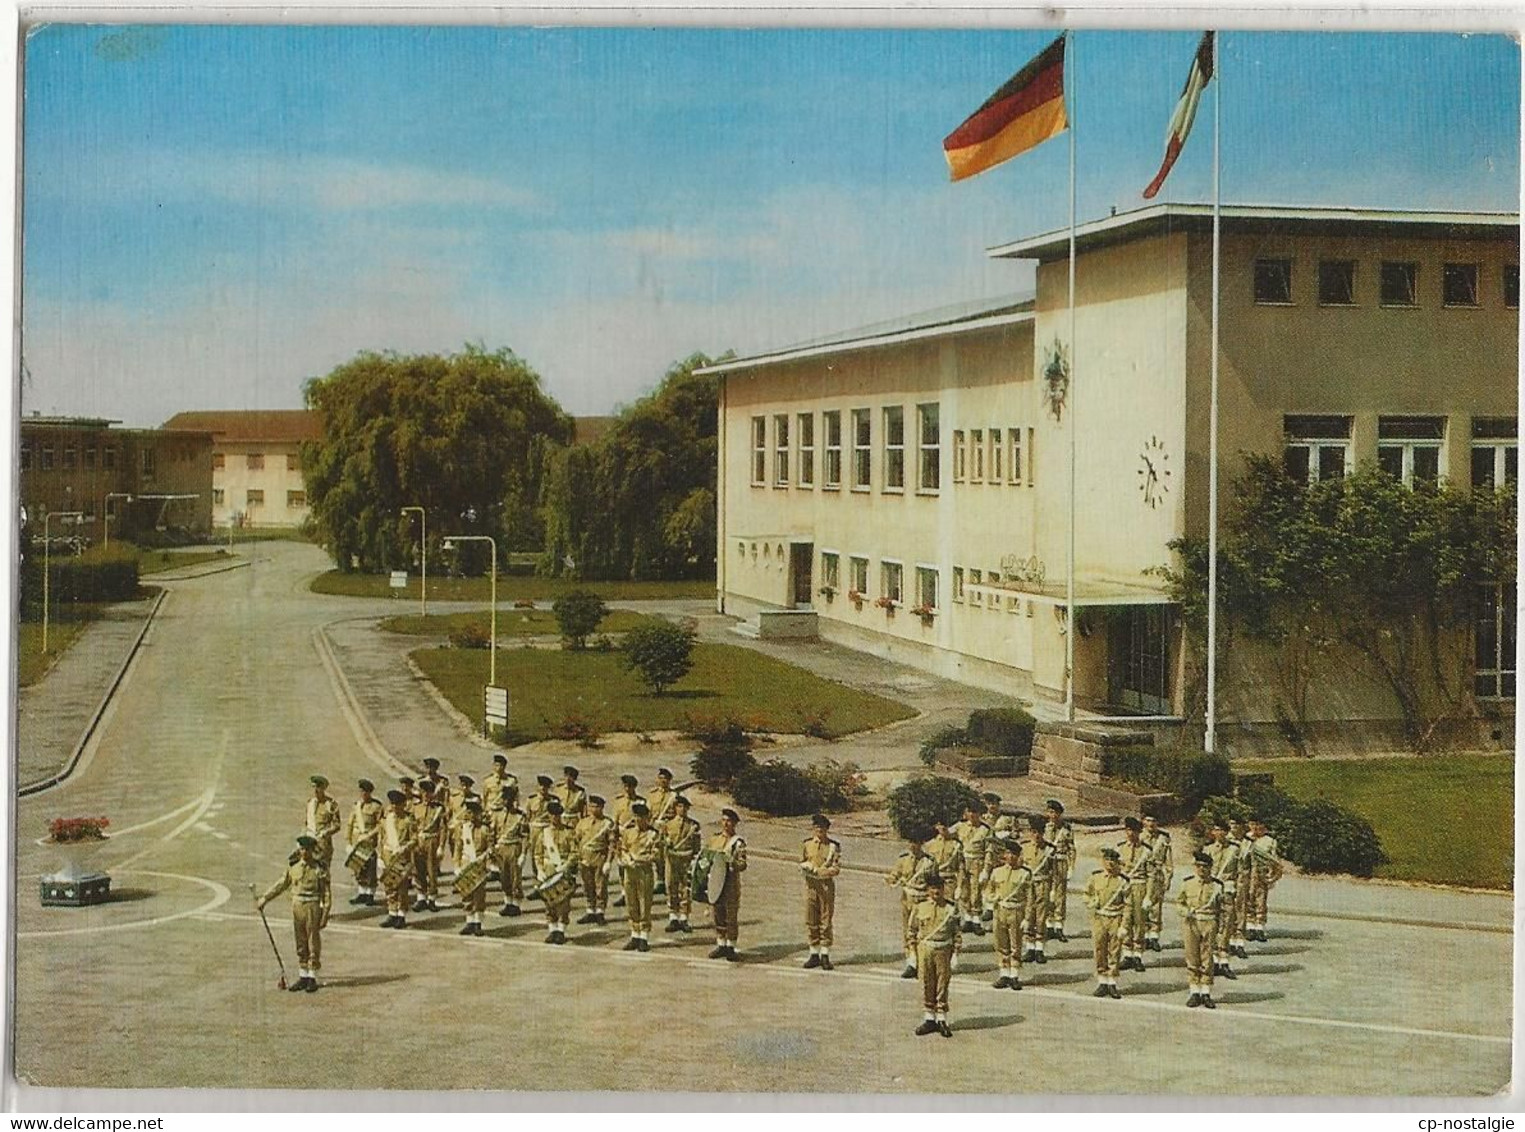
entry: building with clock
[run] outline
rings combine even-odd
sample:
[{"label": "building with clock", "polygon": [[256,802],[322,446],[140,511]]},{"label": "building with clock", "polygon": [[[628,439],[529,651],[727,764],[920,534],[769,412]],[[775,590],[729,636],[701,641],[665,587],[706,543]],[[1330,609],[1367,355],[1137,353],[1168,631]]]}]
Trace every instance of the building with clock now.
[{"label": "building with clock", "polygon": [[[1074,437],[1075,698],[1084,708],[1167,718],[1183,712],[1186,657],[1178,612],[1153,569],[1170,563],[1172,538],[1207,534],[1212,247],[1210,206],[1159,204],[1078,227],[1073,340],[1067,303],[1068,229],[992,247],[989,256],[1035,264],[1034,293],[937,311],[724,363],[706,371],[721,376],[717,582],[719,607],[762,635],[812,635],[1030,700],[1062,701],[1066,691],[1066,566],[1071,528],[1069,458]],[[1493,483],[1516,477],[1519,219],[1511,215],[1234,206],[1222,209],[1219,445],[1225,487],[1245,453],[1280,453],[1292,473],[1314,481],[1371,461],[1403,478]],[[1514,587],[1497,586],[1480,596],[1475,662],[1478,697],[1512,716],[1514,669]],[[1399,715],[1387,692],[1345,672],[1315,688],[1308,718],[1338,724],[1367,720],[1377,731]],[[1247,736],[1275,728],[1275,711],[1254,657],[1242,652],[1220,683],[1219,719]]]}]

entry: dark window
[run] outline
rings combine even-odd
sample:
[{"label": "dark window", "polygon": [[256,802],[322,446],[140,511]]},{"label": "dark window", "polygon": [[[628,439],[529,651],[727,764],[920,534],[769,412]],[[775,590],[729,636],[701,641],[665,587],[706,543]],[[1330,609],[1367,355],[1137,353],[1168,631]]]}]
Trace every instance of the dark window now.
[{"label": "dark window", "polygon": [[1474,307],[1478,305],[1478,267],[1474,264],[1457,264],[1447,263],[1443,269],[1443,304],[1448,307]]},{"label": "dark window", "polygon": [[103,469],[108,471],[116,469],[116,450],[115,446],[106,446],[102,450]]},{"label": "dark window", "polygon": [[67,470],[72,470],[76,468],[78,457],[78,451],[75,446],[69,445],[64,448],[63,453],[63,467]]},{"label": "dark window", "polygon": [[1324,305],[1354,305],[1354,261],[1342,260],[1340,261],[1322,261],[1319,265],[1319,304]]},{"label": "dark window", "polygon": [[1417,305],[1417,264],[1412,262],[1389,262],[1382,262],[1380,281],[1382,305],[1408,307]]},{"label": "dark window", "polygon": [[1258,303],[1286,305],[1292,303],[1291,288],[1292,261],[1288,259],[1257,259],[1254,266],[1254,301]]},{"label": "dark window", "polygon": [[147,478],[153,478],[156,471],[156,453],[154,449],[150,448],[144,448],[141,453],[141,465],[142,475]]},{"label": "dark window", "polygon": [[1512,584],[1484,584],[1480,589],[1477,618],[1475,625],[1475,695],[1485,698],[1513,698],[1515,694],[1516,587]]},{"label": "dark window", "polygon": [[1505,265],[1503,269],[1503,280],[1504,306],[1511,309],[1519,309],[1519,265]]},{"label": "dark window", "polygon": [[83,449],[84,466],[87,470],[94,471],[97,463],[97,449],[93,446],[88,446]]},{"label": "dark window", "polygon": [[32,469],[32,451],[30,445],[22,444],[20,451],[20,469],[24,471]]},{"label": "dark window", "polygon": [[45,471],[53,470],[54,464],[54,448],[50,445],[43,445],[41,452],[40,470]]}]

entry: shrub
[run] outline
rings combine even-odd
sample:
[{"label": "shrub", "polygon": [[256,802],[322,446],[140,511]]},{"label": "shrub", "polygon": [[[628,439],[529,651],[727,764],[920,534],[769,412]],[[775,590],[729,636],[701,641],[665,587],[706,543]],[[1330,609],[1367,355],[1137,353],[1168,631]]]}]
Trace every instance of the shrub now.
[{"label": "shrub", "polygon": [[692,652],[698,636],[693,629],[665,622],[638,626],[627,633],[624,642],[624,659],[627,666],[636,671],[656,695],[660,695],[692,668]]},{"label": "shrub", "polygon": [[978,810],[984,811],[978,792],[962,781],[940,776],[929,776],[908,781],[890,792],[887,804],[888,816],[899,838],[925,840],[931,836],[935,822],[940,821],[951,824],[960,818],[966,806],[972,802]]},{"label": "shrub", "polygon": [[1204,799],[1193,823],[1193,834],[1205,842],[1207,832],[1214,823],[1221,822],[1227,830],[1230,820],[1247,821],[1251,810],[1245,802],[1227,796],[1215,795]]},{"label": "shrub", "polygon": [[1210,795],[1226,795],[1232,788],[1233,782],[1229,761],[1225,758],[1197,751],[1162,749],[1147,744],[1113,749],[1107,753],[1108,776],[1147,791],[1175,794],[1189,805],[1196,806]]},{"label": "shrub", "polygon": [[105,816],[100,817],[56,818],[49,821],[49,841],[63,843],[106,839],[105,829],[111,824]]},{"label": "shrub", "polygon": [[595,631],[606,615],[607,607],[599,596],[587,590],[572,590],[558,596],[551,605],[563,639],[571,649],[580,650],[585,647],[587,638]]},{"label": "shrub", "polygon": [[1024,760],[1030,758],[1036,724],[1036,718],[1020,708],[994,708],[971,711],[965,730],[970,744],[982,747],[996,755]]},{"label": "shrub", "polygon": [[705,745],[729,743],[751,746],[747,726],[743,721],[732,715],[722,715],[714,716],[701,714],[685,713],[680,733],[682,738],[695,741]]},{"label": "shrub", "polygon": [[[137,550],[129,546],[95,547],[76,557],[55,551],[48,557],[49,598],[52,603],[103,602],[130,600],[137,596],[139,579]],[[36,604],[39,616],[43,588],[42,569],[44,557],[40,546],[29,549],[21,580],[29,603]]]},{"label": "shrub", "polygon": [[579,709],[573,709],[565,714],[557,726],[556,733],[559,738],[576,741],[585,748],[592,748],[598,745],[600,733],[596,725],[590,717]]},{"label": "shrub", "polygon": [[1308,873],[1347,873],[1368,878],[1377,867],[1389,862],[1376,833],[1368,821],[1352,811],[1327,800],[1321,799],[1301,804],[1293,819],[1272,830],[1283,856]]},{"label": "shrub", "polygon": [[853,799],[866,791],[863,776],[857,764],[829,759],[822,762],[812,763],[804,769],[804,773],[814,782],[820,793],[819,809],[835,812],[852,809]]},{"label": "shrub", "polygon": [[711,789],[724,790],[729,789],[743,773],[757,766],[756,760],[751,753],[749,743],[744,745],[724,744],[704,745],[696,753],[689,764],[693,776]]},{"label": "shrub", "polygon": [[745,770],[736,778],[732,793],[736,801],[745,807],[776,816],[795,816],[814,812],[821,807],[821,791],[816,782],[803,770],[783,760],[771,760]]},{"label": "shrub", "polygon": [[816,708],[812,709],[801,709],[798,713],[800,734],[814,738],[827,739],[831,738],[828,723],[830,712],[828,708]]},{"label": "shrub", "polygon": [[919,750],[919,758],[927,766],[935,765],[937,752],[940,750],[964,746],[970,741],[966,729],[949,726],[941,729],[923,741]]},{"label": "shrub", "polygon": [[491,642],[489,630],[477,622],[468,622],[449,632],[449,640],[452,647],[460,649],[489,649]]}]

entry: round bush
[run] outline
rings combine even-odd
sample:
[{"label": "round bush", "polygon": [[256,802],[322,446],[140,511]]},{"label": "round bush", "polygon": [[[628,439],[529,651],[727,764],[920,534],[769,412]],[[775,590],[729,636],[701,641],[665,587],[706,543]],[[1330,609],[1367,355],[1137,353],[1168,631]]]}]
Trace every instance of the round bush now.
[{"label": "round bush", "polygon": [[911,780],[894,789],[888,796],[887,809],[890,820],[900,838],[925,840],[932,835],[934,824],[939,821],[950,824],[960,819],[966,806],[972,802],[976,809],[982,812],[984,808],[978,792],[960,780],[938,776],[931,776]]},{"label": "round bush", "polygon": [[488,649],[492,640],[488,629],[475,622],[468,622],[451,631],[449,635],[449,640],[452,647],[460,649]]},{"label": "round bush", "polygon": [[574,649],[584,649],[588,637],[595,632],[607,613],[606,605],[599,596],[587,590],[572,590],[558,596],[551,606],[564,640]]},{"label": "round bush", "polygon": [[1327,800],[1320,799],[1300,805],[1295,815],[1287,813],[1273,829],[1282,855],[1308,873],[1347,873],[1368,878],[1378,866],[1388,863],[1388,859],[1371,824],[1356,813]]},{"label": "round bush", "polygon": [[627,633],[624,642],[624,659],[627,666],[638,673],[643,681],[659,696],[692,668],[692,652],[697,640],[696,632],[686,627],[666,622],[638,626]]},{"label": "round bush", "polygon": [[690,761],[691,773],[708,787],[722,790],[729,789],[743,773],[756,767],[757,763],[747,746],[728,743],[716,743],[703,745]]},{"label": "round bush", "polygon": [[935,765],[938,750],[964,746],[969,742],[969,736],[965,729],[950,726],[940,729],[922,742],[919,751],[920,760],[927,766]]},{"label": "round bush", "polygon": [[820,808],[822,799],[819,786],[800,768],[781,760],[771,760],[744,771],[737,777],[732,792],[735,799],[742,806],[776,816],[795,816],[814,812]]}]

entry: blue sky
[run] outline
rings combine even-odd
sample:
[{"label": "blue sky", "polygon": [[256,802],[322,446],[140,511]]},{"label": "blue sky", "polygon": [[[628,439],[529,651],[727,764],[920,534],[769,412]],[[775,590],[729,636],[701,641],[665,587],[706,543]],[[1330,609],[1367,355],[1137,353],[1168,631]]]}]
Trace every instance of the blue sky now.
[{"label": "blue sky", "polygon": [[[23,389],[23,410],[98,414],[151,425],[182,409],[298,407],[302,384],[365,348],[447,352],[470,340],[515,349],[570,412],[600,414],[649,390],[670,362],[697,350],[749,352],[939,305],[1019,291],[1031,283],[1021,266],[986,261],[985,247],[1066,224],[1068,149],[1063,137],[969,182],[949,185],[940,140],[1054,36],[1050,31],[955,30],[96,27],[49,25],[30,35],[25,53],[23,349],[32,382]],[[1224,32],[1222,37],[1224,202],[1516,211],[1519,197],[1520,51],[1500,35]],[[1069,80],[1076,124],[1080,220],[1134,208],[1155,169],[1197,32],[1084,32],[1072,40]],[[1160,200],[1209,200],[1212,92]]]}]

